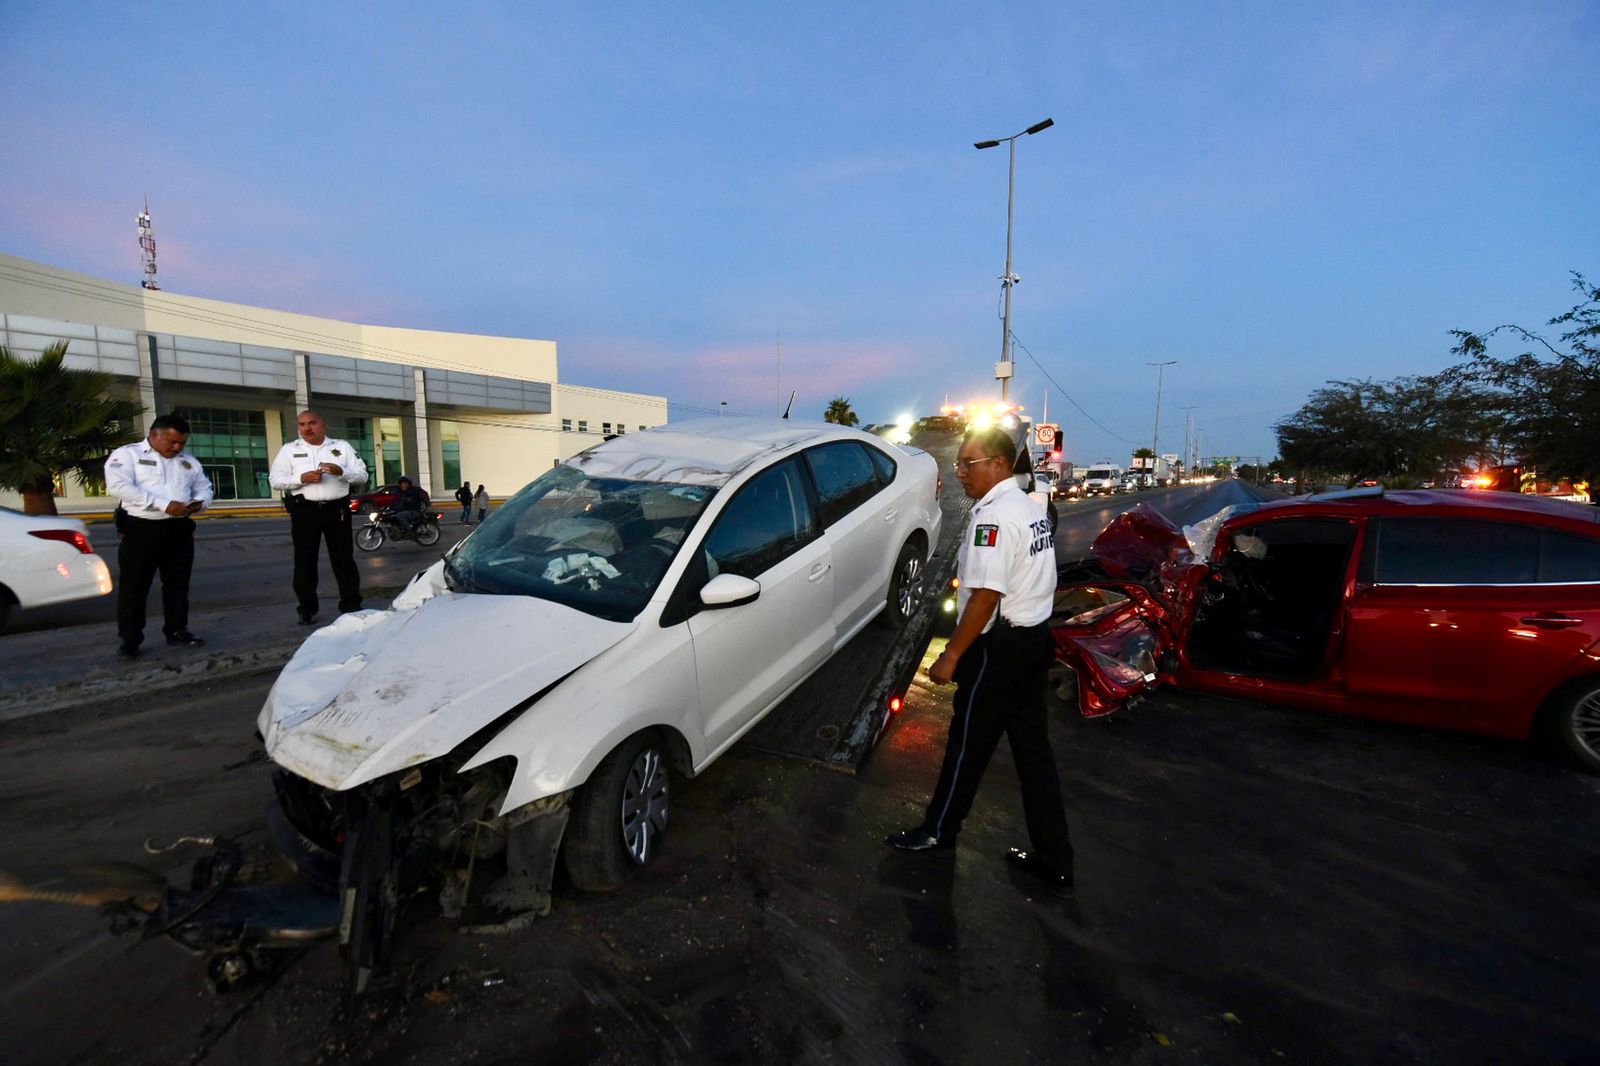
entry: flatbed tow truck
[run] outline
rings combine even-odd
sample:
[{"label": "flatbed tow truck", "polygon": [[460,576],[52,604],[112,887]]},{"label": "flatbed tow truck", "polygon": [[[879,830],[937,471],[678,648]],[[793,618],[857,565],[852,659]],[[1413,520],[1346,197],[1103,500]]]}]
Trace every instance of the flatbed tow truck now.
[{"label": "flatbed tow truck", "polygon": [[[101,908],[114,932],[135,933],[144,939],[167,937],[204,959],[208,980],[218,993],[275,975],[315,941],[338,936],[350,966],[352,1003],[388,951],[389,925],[375,925],[374,913],[396,914],[395,877],[368,877],[368,869],[396,867],[405,859],[392,851],[382,829],[387,820],[373,817],[356,823],[362,846],[345,849],[343,862],[360,866],[362,876],[341,876],[336,883],[352,885],[343,899],[330,894],[337,884],[309,884],[300,878],[254,880],[257,867],[234,841],[212,836],[186,837],[167,845],[145,842],[151,854],[187,846],[207,849],[195,863],[187,885],[174,884],[140,866],[44,884],[0,883],[0,900],[46,899]],[[868,626],[747,734],[744,742],[759,750],[812,762],[838,772],[856,773],[886,730],[912,682],[934,631],[956,561],[955,547],[971,505],[955,478],[943,479],[941,535],[928,560],[923,601],[906,625],[894,630]],[[547,824],[552,833],[537,833],[536,866],[528,875],[548,889],[564,818],[533,820],[535,825]],[[957,434],[933,430],[912,441],[948,470],[960,441]],[[548,907],[531,909],[523,918],[536,920]],[[522,928],[519,918],[504,928]]]}]

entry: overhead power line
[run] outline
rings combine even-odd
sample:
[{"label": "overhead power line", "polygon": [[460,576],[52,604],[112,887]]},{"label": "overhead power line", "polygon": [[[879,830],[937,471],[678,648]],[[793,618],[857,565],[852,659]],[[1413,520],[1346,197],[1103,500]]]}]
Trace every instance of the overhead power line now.
[{"label": "overhead power line", "polygon": [[1096,419],[1072,397],[1070,393],[1055,380],[1027,347],[1012,332],[1012,342],[1024,352],[1056,390],[1090,422],[1104,432],[1118,440],[1136,447],[1140,446],[1137,442],[1110,429]]}]

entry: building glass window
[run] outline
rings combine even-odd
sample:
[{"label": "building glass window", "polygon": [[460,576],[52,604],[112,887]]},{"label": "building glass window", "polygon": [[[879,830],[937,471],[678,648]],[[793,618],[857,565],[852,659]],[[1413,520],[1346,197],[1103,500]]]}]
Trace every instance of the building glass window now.
[{"label": "building glass window", "polygon": [[377,469],[373,470],[371,485],[392,483],[402,474],[407,472],[403,469],[401,421],[398,417],[385,417],[376,420],[378,435],[378,448],[381,458],[381,472]]},{"label": "building glass window", "polygon": [[330,433],[347,441],[369,469],[369,478],[376,479],[378,474],[375,458],[375,443],[372,422],[370,418],[349,416],[337,421],[336,426],[330,426]]},{"label": "building glass window", "polygon": [[648,427],[644,425],[639,425],[637,429],[641,432],[645,431]]},{"label": "building glass window", "polygon": [[603,422],[603,433],[609,435],[612,431],[612,424],[609,422]]},{"label": "building glass window", "polygon": [[201,464],[219,499],[263,499],[271,496],[264,411],[217,408],[179,407],[174,410],[189,423],[191,430],[187,449]]},{"label": "building glass window", "polygon": [[440,447],[443,483],[446,488],[462,484],[462,470],[459,433],[459,423],[452,421],[441,421],[439,425]]},{"label": "building glass window", "polygon": [[587,420],[578,420],[578,432],[588,432],[588,424]]},{"label": "building glass window", "polygon": [[573,428],[573,424],[571,418],[561,418],[561,430],[565,432],[570,432]]}]

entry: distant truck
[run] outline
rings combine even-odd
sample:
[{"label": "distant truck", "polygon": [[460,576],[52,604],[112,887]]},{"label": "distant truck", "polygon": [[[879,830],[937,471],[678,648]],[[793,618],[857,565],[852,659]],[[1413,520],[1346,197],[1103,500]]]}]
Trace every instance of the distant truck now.
[{"label": "distant truck", "polygon": [[1130,471],[1139,475],[1141,487],[1163,487],[1171,483],[1172,476],[1172,464],[1166,456],[1150,457],[1135,457],[1130,460]]},{"label": "distant truck", "polygon": [[1123,474],[1122,468],[1106,459],[1087,467],[1084,473],[1083,489],[1085,497],[1097,495],[1113,495],[1119,491]]}]

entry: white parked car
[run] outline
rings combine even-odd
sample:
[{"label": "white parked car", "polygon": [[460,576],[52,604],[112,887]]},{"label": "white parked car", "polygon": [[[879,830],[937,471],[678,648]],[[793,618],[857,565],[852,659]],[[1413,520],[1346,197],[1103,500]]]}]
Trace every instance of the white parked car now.
[{"label": "white parked car", "polygon": [[112,581],[106,563],[93,552],[83,521],[61,516],[29,516],[9,508],[0,508],[0,630],[4,626],[13,607],[31,608],[105,595],[112,590]]},{"label": "white parked car", "polygon": [[705,769],[871,620],[902,625],[923,596],[924,565],[941,527],[937,463],[923,451],[828,423],[727,418],[680,423],[612,439],[566,460],[528,485],[398,597],[390,610],[349,614],[309,638],[280,676],[258,718],[267,753],[281,769],[275,834],[314,882],[350,891],[350,871],[372,863],[339,851],[358,846],[371,811],[380,810],[394,847],[465,865],[503,855],[510,875],[520,868],[516,826],[559,809],[557,836],[571,880],[581,888],[605,890],[654,857],[669,814],[669,770],[691,776]]}]

